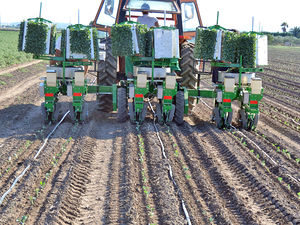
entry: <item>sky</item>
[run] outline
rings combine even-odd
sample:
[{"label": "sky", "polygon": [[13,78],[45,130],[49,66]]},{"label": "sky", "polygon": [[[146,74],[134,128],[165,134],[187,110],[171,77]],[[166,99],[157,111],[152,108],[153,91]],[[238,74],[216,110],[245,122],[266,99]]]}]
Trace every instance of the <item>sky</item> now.
[{"label": "sky", "polygon": [[[254,17],[254,31],[268,31],[273,32],[282,31],[280,25],[286,21],[290,28],[300,25],[300,0],[285,0],[283,1],[269,0],[197,0],[199,7],[201,16],[204,26],[211,26],[216,24],[217,11],[220,11],[219,25],[229,29],[237,29],[241,31],[248,31],[252,29],[252,17]],[[86,24],[93,20],[100,4],[101,0],[0,0],[0,15],[2,24],[21,21],[28,18],[36,17],[39,15],[40,3],[43,2],[42,17],[56,23],[68,23],[75,24],[78,20],[78,9],[80,9],[80,23]]]}]

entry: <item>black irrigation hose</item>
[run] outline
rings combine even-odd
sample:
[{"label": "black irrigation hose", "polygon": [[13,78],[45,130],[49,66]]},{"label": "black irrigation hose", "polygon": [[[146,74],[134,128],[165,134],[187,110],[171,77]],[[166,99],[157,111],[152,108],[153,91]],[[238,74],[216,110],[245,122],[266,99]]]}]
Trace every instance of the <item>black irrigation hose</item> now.
[{"label": "black irrigation hose", "polygon": [[[0,205],[2,204],[5,199],[5,198],[13,189],[16,184],[25,174],[30,168],[32,165],[32,163],[28,165],[22,172],[14,181],[12,185],[10,187],[3,195],[0,200]],[[47,143],[50,137],[60,125],[68,114],[71,112],[69,111],[67,111],[59,122],[54,128],[48,135],[44,141],[44,143],[43,144],[34,157],[34,161],[36,159],[42,150],[43,150]]]}]

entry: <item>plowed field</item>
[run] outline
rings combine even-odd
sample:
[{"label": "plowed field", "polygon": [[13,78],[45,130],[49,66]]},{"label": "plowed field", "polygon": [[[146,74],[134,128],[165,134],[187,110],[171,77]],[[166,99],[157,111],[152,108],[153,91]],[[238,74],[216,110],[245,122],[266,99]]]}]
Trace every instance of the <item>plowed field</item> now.
[{"label": "plowed field", "polygon": [[[300,48],[269,48],[269,66],[257,76],[262,77],[265,90],[264,98],[260,106],[261,111],[259,124],[255,133],[239,130],[218,130],[211,121],[211,100],[199,101],[193,113],[185,121],[183,125],[157,126],[158,133],[153,123],[153,116],[150,107],[145,121],[139,128],[129,122],[121,123],[116,122],[116,113],[104,113],[97,110],[96,96],[87,94],[88,110],[88,119],[85,123],[74,125],[68,115],[50,138],[38,156],[34,157],[55,125],[44,125],[40,107],[43,100],[38,93],[39,78],[45,76],[45,63],[40,63],[10,71],[8,76],[0,76],[6,85],[0,85],[0,198],[6,193],[25,168],[26,172],[6,196],[0,207],[0,224],[189,224],[300,224],[300,62]],[[67,111],[70,98],[62,96],[60,112],[61,118]]]}]

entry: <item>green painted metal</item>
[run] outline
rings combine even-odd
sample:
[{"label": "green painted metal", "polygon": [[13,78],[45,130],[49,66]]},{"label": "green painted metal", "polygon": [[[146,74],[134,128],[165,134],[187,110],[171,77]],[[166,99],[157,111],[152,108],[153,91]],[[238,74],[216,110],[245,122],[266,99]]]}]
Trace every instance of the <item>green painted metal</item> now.
[{"label": "green painted metal", "polygon": [[113,105],[113,111],[116,111],[117,109],[117,86],[118,85],[114,84],[112,86],[112,91]]},{"label": "green painted metal", "polygon": [[189,94],[189,89],[188,91],[185,87],[183,88],[184,94],[184,114],[187,115],[188,115],[189,109],[189,100],[188,102]]},{"label": "green painted metal", "polygon": [[165,122],[171,122],[169,118],[170,111],[172,110],[172,105],[174,102],[175,97],[177,93],[178,88],[178,84],[176,83],[174,88],[172,89],[167,89],[166,87],[166,83],[164,80],[163,85],[163,91],[162,108],[162,114],[163,114],[165,118]]}]

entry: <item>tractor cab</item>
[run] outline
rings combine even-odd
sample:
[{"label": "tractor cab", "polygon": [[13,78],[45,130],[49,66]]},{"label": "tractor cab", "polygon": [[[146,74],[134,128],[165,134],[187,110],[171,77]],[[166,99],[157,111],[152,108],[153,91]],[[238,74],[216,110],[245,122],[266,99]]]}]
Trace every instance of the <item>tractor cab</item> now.
[{"label": "tractor cab", "polygon": [[149,12],[149,16],[157,18],[160,26],[171,26],[176,27],[179,31],[179,35],[184,36],[195,37],[196,33],[195,32],[196,27],[202,26],[202,22],[197,2],[194,0],[125,0],[102,0],[99,8],[93,23],[93,26],[97,27],[98,30],[102,31],[109,32],[111,28],[114,24],[124,22],[129,20],[136,21],[139,16],[142,16],[142,11],[146,11],[142,7],[143,4],[148,4],[150,8],[148,11]]}]

